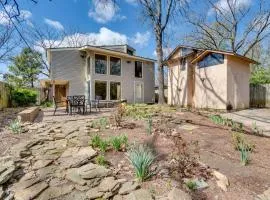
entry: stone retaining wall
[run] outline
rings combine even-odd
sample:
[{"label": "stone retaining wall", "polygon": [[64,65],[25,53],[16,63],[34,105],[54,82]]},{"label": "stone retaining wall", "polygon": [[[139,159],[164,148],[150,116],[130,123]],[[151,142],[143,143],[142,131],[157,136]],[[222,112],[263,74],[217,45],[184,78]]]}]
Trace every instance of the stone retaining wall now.
[{"label": "stone retaining wall", "polygon": [[28,109],[24,110],[18,114],[18,119],[22,122],[33,122],[37,116],[39,112],[40,108],[38,107],[29,107],[31,108],[26,108]]}]

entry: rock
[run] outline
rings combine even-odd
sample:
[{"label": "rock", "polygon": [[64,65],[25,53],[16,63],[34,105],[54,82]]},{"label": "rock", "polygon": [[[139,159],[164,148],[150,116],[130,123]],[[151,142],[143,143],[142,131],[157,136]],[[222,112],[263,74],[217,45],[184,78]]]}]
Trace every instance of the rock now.
[{"label": "rock", "polygon": [[103,179],[100,184],[98,188],[99,188],[99,191],[104,192],[113,192],[119,188],[120,187],[120,183],[116,180],[115,179],[114,177],[107,177]]},{"label": "rock", "polygon": [[49,166],[42,168],[40,168],[40,169],[36,171],[36,174],[43,180],[47,178],[55,175],[57,168],[58,170],[57,166],[53,165],[49,165]]},{"label": "rock", "polygon": [[39,182],[41,183],[38,183],[26,189],[18,190],[15,191],[15,199],[18,200],[29,200],[33,199],[37,196],[48,187],[48,184],[44,182]]},{"label": "rock", "polygon": [[128,182],[127,182],[122,185],[118,193],[122,195],[128,194],[129,193],[139,188],[140,187],[138,183],[134,182],[130,182],[132,181]]},{"label": "rock", "polygon": [[229,186],[229,182],[227,177],[221,173],[215,170],[214,170],[212,174],[213,174],[214,177],[216,177],[217,181],[216,181],[218,186],[224,191],[227,191],[227,187]]},{"label": "rock", "polygon": [[32,168],[33,169],[35,170],[38,169],[42,168],[47,166],[53,162],[52,160],[39,160],[35,162]]},{"label": "rock", "polygon": [[198,128],[198,126],[186,124],[184,125],[177,126],[179,127],[179,128],[184,130],[191,131]]},{"label": "rock", "polygon": [[89,187],[87,186],[75,185],[75,189],[80,191],[84,191],[89,190]]},{"label": "rock", "polygon": [[90,147],[85,147],[79,148],[73,147],[75,148],[70,148],[65,151],[64,152],[58,160],[63,168],[74,168],[79,167],[86,163],[95,156],[97,155],[97,152]]},{"label": "rock", "polygon": [[131,200],[153,200],[153,198],[150,192],[144,189],[140,189],[135,191],[134,191],[130,193],[130,194],[126,196],[126,199]]},{"label": "rock", "polygon": [[5,192],[3,190],[1,186],[0,189],[0,199],[1,199],[5,196]]},{"label": "rock", "polygon": [[265,191],[261,194],[256,197],[255,200],[270,200],[270,188],[267,188],[269,189]]},{"label": "rock", "polygon": [[82,186],[86,184],[86,181],[80,177],[79,172],[78,174],[78,169],[76,168],[70,168],[72,169],[68,169],[66,173],[66,179],[71,181],[77,184],[82,185]]},{"label": "rock", "polygon": [[13,160],[11,160],[11,157],[3,157],[2,159],[1,157],[0,164],[0,185],[5,183],[12,177],[14,172],[15,172],[16,166],[15,168],[15,164]]},{"label": "rock", "polygon": [[123,196],[119,195],[115,195],[113,198],[113,200],[124,200]]},{"label": "rock", "polygon": [[175,188],[174,188],[169,192],[168,197],[168,199],[171,200],[192,200],[191,196],[183,191],[179,189]]},{"label": "rock", "polygon": [[99,191],[98,187],[97,187],[90,189],[86,194],[87,198],[91,200],[94,199],[101,198],[102,197],[104,193]]},{"label": "rock", "polygon": [[23,190],[28,188],[34,185],[35,184],[39,183],[41,181],[40,178],[36,177],[34,177],[30,179],[22,179],[18,182],[13,185],[12,190],[14,191],[19,190]]},{"label": "rock", "polygon": [[60,197],[69,193],[74,189],[74,186],[70,185],[61,185],[63,186],[54,187],[50,187],[43,192],[39,197],[38,199],[41,200],[48,200]]},{"label": "rock", "polygon": [[103,166],[98,165],[91,163],[88,164],[83,166],[78,169],[78,171],[80,175],[83,179],[90,179],[103,177],[108,176],[111,172],[111,170],[107,169]]}]

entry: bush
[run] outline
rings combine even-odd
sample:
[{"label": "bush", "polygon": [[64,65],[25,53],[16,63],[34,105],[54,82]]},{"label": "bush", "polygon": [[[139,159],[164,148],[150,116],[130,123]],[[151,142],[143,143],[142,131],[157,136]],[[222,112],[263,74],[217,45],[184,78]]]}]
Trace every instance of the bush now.
[{"label": "bush", "polygon": [[136,177],[139,181],[143,181],[147,179],[152,176],[153,173],[150,170],[150,168],[155,159],[154,155],[153,155],[152,151],[149,147],[142,145],[135,145],[129,150],[127,155],[129,160],[133,166],[135,171]]},{"label": "bush", "polygon": [[9,130],[10,130],[15,134],[20,134],[22,132],[22,128],[20,120],[17,119],[13,121],[9,124]]},{"label": "bush", "polygon": [[36,91],[29,89],[21,88],[17,88],[12,90],[11,95],[12,101],[14,106],[27,106],[32,105],[36,103],[37,95],[37,91]]},{"label": "bush", "polygon": [[123,148],[126,148],[127,146],[128,140],[127,136],[123,135],[121,136],[116,136],[111,138],[111,144],[112,146],[115,151],[119,151]]}]

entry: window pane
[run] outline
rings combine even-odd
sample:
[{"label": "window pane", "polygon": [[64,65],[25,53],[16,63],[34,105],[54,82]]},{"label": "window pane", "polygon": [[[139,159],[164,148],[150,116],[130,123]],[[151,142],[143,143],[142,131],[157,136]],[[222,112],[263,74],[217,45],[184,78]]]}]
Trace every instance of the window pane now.
[{"label": "window pane", "polygon": [[121,98],[121,86],[120,82],[111,82],[110,85],[110,100],[120,100]]},{"label": "window pane", "polygon": [[136,61],[135,62],[135,77],[140,78],[142,78],[142,62]]},{"label": "window pane", "polygon": [[225,63],[224,62],[224,55],[222,54],[212,53],[208,55],[202,60],[198,63],[199,68],[202,68],[216,65],[221,64]]},{"label": "window pane", "polygon": [[121,73],[121,60],[120,58],[110,57],[110,74],[113,75],[119,75],[120,77]]},{"label": "window pane", "polygon": [[90,57],[87,57],[87,75],[90,75]]},{"label": "window pane", "polygon": [[103,55],[97,55],[96,53],[95,58],[95,73],[100,74],[107,74],[107,57]]},{"label": "window pane", "polygon": [[106,100],[107,92],[107,82],[105,81],[96,81],[95,84],[95,98],[98,99],[102,100]]}]

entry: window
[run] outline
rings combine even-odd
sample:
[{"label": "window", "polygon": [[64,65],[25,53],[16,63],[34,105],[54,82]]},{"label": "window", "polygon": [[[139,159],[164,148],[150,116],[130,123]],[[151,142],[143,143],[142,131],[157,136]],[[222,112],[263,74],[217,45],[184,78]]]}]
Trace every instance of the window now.
[{"label": "window", "polygon": [[224,62],[224,55],[222,54],[212,53],[210,54],[205,57],[204,58],[204,59],[199,62],[198,61],[198,66],[199,68],[203,68],[216,65],[221,64],[225,63]]},{"label": "window", "polygon": [[96,54],[95,57],[95,73],[100,74],[107,74],[107,56],[101,55]]},{"label": "window", "polygon": [[121,98],[121,83],[119,82],[111,82],[110,85],[110,100],[120,100]]},{"label": "window", "polygon": [[143,84],[141,83],[136,83],[135,88],[135,95],[136,99],[142,99],[142,98],[143,94],[142,96],[143,90]]},{"label": "window", "polygon": [[135,77],[140,78],[142,78],[142,62],[138,61],[135,61]]},{"label": "window", "polygon": [[120,76],[121,74],[121,60],[120,58],[110,57],[110,74],[112,75],[116,75]]},{"label": "window", "polygon": [[98,99],[102,100],[106,100],[107,96],[107,82],[105,81],[95,81],[95,98]]},{"label": "window", "polygon": [[90,75],[90,57],[87,57],[87,75]]}]

